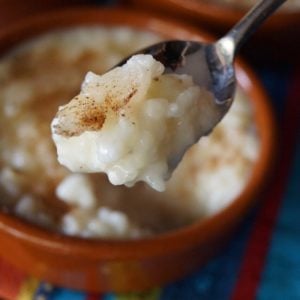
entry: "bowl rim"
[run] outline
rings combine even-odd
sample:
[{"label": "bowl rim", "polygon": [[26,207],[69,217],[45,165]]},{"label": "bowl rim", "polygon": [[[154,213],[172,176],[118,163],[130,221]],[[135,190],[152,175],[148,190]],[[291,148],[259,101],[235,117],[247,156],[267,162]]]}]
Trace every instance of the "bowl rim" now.
[{"label": "bowl rim", "polygon": [[[204,21],[211,23],[213,25],[218,25],[223,24],[227,26],[232,26],[237,22],[249,11],[251,7],[240,7],[228,4],[225,4],[200,0],[144,0],[143,5],[154,7],[155,5],[169,10],[175,12],[185,13],[199,21],[199,22]],[[273,30],[277,29],[288,28],[296,24],[300,24],[300,9],[293,10],[281,10],[277,12],[263,25],[263,30],[269,33]],[[138,4],[138,0],[124,0],[124,2],[133,3]]]},{"label": "bowl rim", "polygon": [[[239,83],[253,101],[255,110],[262,112],[256,116],[256,122],[260,123],[259,133],[261,137],[261,153],[254,167],[251,177],[241,195],[223,210],[210,217],[179,229],[151,237],[133,240],[83,239],[85,238],[67,236],[44,229],[1,211],[0,212],[0,234],[9,235],[31,244],[36,245],[53,252],[57,251],[95,259],[117,259],[144,258],[163,255],[176,251],[183,251],[197,244],[205,244],[214,237],[222,234],[222,228],[231,222],[232,218],[245,211],[256,202],[255,197],[266,179],[271,165],[274,160],[274,156],[276,129],[273,113],[266,94],[261,84],[251,69],[243,62],[237,59],[237,74],[239,78]],[[108,8],[84,8],[80,7],[52,12],[21,21],[0,31],[0,52],[6,50],[31,36],[36,36],[45,31],[52,31],[59,28],[83,24],[87,26],[95,23],[101,26],[127,26],[160,34],[168,34],[169,30],[176,28],[176,39],[186,35],[191,39],[203,39],[212,40],[211,36],[192,26],[176,21],[158,17],[144,13],[131,11],[126,9]],[[48,26],[51,22],[56,26]]]}]

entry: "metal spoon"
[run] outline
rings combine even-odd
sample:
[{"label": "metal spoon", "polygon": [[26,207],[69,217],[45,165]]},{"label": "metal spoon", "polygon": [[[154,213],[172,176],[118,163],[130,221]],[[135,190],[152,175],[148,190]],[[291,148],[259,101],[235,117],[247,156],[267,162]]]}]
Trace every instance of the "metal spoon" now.
[{"label": "metal spoon", "polygon": [[[195,83],[213,93],[215,101],[216,109],[218,112],[216,119],[211,121],[212,128],[208,133],[215,127],[227,112],[234,98],[236,82],[234,66],[234,58],[241,46],[246,40],[263,22],[268,17],[280,6],[287,0],[261,0],[223,37],[214,43],[211,44],[207,43],[192,41],[182,41],[178,40],[166,41],[153,45],[134,54],[150,54],[165,66],[165,73],[188,74],[192,76]],[[128,58],[120,62],[119,66],[125,63]]]}]

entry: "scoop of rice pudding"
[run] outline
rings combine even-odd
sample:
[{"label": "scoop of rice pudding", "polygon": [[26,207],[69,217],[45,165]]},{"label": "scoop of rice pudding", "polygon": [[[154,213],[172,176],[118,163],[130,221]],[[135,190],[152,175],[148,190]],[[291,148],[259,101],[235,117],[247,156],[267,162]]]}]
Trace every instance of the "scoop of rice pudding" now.
[{"label": "scoop of rice pudding", "polygon": [[125,65],[116,68],[101,76],[92,73],[88,73],[82,85],[81,93],[68,104],[60,108],[52,124],[53,138],[57,147],[59,162],[74,172],[106,172],[111,184],[132,186],[138,181],[145,181],[153,188],[159,191],[165,190],[165,180],[169,178],[170,171],[180,160],[186,148],[198,140],[199,136],[208,132],[216,114],[211,94],[194,84],[191,77],[186,75],[164,74],[164,66],[150,55],[140,55],[132,56]]},{"label": "scoop of rice pudding", "polygon": [[[126,28],[111,28],[87,27],[49,33],[22,45],[0,59],[0,209],[41,226],[70,235],[87,237],[134,238],[161,233],[181,227],[218,212],[231,202],[243,189],[251,173],[252,166],[259,154],[259,138],[256,132],[251,103],[240,90],[229,113],[209,137],[204,137],[188,151],[168,182],[164,193],[159,193],[140,182],[131,188],[111,185],[103,174],[86,174],[72,173],[57,162],[55,147],[51,138],[50,123],[58,107],[76,95],[82,79],[89,69],[96,73],[103,73],[131,53],[141,48],[157,42],[160,38],[151,34]],[[183,79],[181,87],[185,85],[189,80]]]}]

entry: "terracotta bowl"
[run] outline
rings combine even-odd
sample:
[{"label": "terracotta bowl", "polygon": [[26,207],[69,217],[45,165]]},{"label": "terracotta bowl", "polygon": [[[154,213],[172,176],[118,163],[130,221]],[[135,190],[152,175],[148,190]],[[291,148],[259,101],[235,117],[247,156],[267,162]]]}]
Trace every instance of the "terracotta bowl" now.
[{"label": "terracotta bowl", "polygon": [[[275,129],[271,110],[264,91],[260,83],[250,69],[243,63],[239,61],[237,65],[237,74],[239,83],[251,100],[255,110],[255,120],[258,128],[261,141],[261,152],[254,168],[253,175],[240,196],[229,206],[218,214],[187,227],[164,234],[145,239],[124,241],[118,240],[89,240],[63,236],[24,222],[16,217],[0,212],[0,255],[13,264],[32,275],[58,285],[71,288],[87,290],[95,292],[104,291],[129,291],[146,289],[175,280],[197,269],[210,258],[220,251],[234,230],[256,200],[256,196],[266,181],[272,160],[275,147],[274,140]],[[92,9],[62,11],[31,19],[0,32],[0,53],[7,52],[14,46],[39,34],[56,29],[82,25],[96,24],[112,26],[125,25],[146,30],[172,38],[179,39],[208,40],[209,36],[199,30],[189,26],[144,14],[123,10],[106,10]]]},{"label": "terracotta bowl", "polygon": [[48,11],[69,6],[79,5],[83,5],[89,3],[94,3],[96,0],[28,0],[24,1],[16,0],[0,0],[0,28],[5,26],[9,23],[19,20],[21,18]]},{"label": "terracotta bowl", "polygon": [[[189,18],[201,23],[208,24],[216,28],[222,27],[228,28],[234,24],[245,15],[248,10],[247,8],[235,7],[230,5],[215,3],[213,1],[193,0],[146,0],[142,1],[134,0],[127,0],[123,2],[133,3],[137,6],[155,9],[168,13],[173,13],[182,18]],[[290,11],[281,10],[269,19],[265,24],[263,30],[271,34],[278,30],[287,30],[293,28],[296,24],[300,24],[300,10]]]},{"label": "terracotta bowl", "polygon": [[[270,62],[276,62],[280,61],[282,63],[300,61],[299,57],[300,43],[300,9],[292,11],[280,10],[264,23],[262,27],[259,29],[242,50],[245,54],[255,61],[261,63],[265,61]],[[145,0],[141,1],[135,0],[123,0],[123,3],[132,5],[137,8],[159,12],[163,14],[168,15],[180,20],[185,20],[200,26],[218,35],[224,34],[237,22],[245,15],[248,9],[244,8],[239,8],[228,5],[217,4],[212,1],[192,0]]]}]

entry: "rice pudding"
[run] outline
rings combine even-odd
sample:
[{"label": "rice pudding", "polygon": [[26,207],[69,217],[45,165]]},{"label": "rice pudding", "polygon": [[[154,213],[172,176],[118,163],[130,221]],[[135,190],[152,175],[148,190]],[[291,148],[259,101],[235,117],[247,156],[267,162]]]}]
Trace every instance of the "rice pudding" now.
[{"label": "rice pudding", "polygon": [[192,77],[187,75],[164,74],[164,66],[150,55],[139,54],[132,57],[123,66],[115,68],[101,76],[92,73],[88,73],[82,85],[81,93],[69,103],[61,107],[52,123],[52,135],[57,147],[58,161],[74,172],[83,172],[90,173],[103,172],[107,174],[110,182],[116,185],[124,184],[131,187],[138,181],[144,181],[157,191],[165,191],[165,182],[170,176],[173,170],[180,161],[186,149],[199,140],[199,137],[209,132],[215,119],[218,118],[219,112],[215,107],[213,95],[193,83]]},{"label": "rice pudding", "polygon": [[[58,163],[49,125],[56,113],[57,107],[63,105],[79,93],[78,88],[84,75],[89,71],[100,74],[108,70],[124,57],[141,48],[159,41],[161,37],[127,28],[83,27],[49,33],[21,45],[0,60],[0,129],[0,200],[1,210],[14,214],[28,221],[65,234],[87,237],[134,238],[156,234],[181,227],[218,212],[231,202],[243,189],[251,173],[252,167],[259,154],[259,140],[253,120],[254,115],[250,102],[240,90],[230,111],[210,137],[205,137],[188,151],[171,178],[166,185],[166,192],[158,193],[141,182],[130,188],[111,185],[103,175],[72,173]],[[215,186],[223,186],[216,190]]]}]

